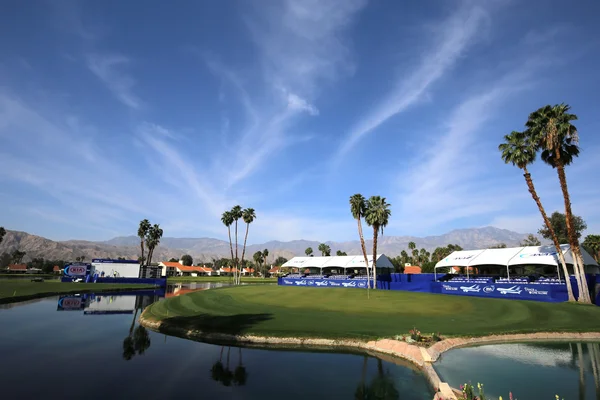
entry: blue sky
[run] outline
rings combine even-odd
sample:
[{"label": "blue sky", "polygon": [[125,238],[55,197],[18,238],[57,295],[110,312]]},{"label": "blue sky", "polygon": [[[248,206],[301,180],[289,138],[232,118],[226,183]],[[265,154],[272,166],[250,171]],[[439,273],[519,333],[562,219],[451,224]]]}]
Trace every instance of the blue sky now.
[{"label": "blue sky", "polygon": [[[35,6],[16,0],[2,2],[0,24],[0,225],[52,238],[101,240],[135,233],[140,219],[147,218],[163,227],[166,236],[227,238],[219,215],[234,204],[255,208],[257,215],[248,242],[300,239],[355,240],[355,224],[349,212],[348,197],[355,193],[386,196],[393,208],[387,235],[435,235],[459,228],[491,225],[523,232],[535,232],[542,222],[518,169],[502,163],[497,147],[505,133],[522,128],[528,113],[546,104],[569,103],[578,117],[582,154],[567,171],[574,212],[587,220],[590,233],[600,231],[598,172],[600,84],[600,27],[597,23],[600,2],[581,0],[567,6],[557,1],[464,1],[434,0],[419,2],[348,0],[226,1],[127,2],[37,1]],[[556,172],[539,161],[530,170],[547,210],[563,210]]]}]

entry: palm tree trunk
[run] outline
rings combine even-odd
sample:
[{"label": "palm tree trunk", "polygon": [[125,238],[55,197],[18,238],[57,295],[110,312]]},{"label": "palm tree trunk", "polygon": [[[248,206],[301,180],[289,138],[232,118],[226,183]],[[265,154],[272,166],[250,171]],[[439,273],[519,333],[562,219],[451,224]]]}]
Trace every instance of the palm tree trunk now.
[{"label": "palm tree trunk", "polygon": [[568,190],[565,171],[561,161],[560,160],[560,152],[557,146],[555,152],[558,161],[557,164],[557,171],[559,178],[561,189],[563,193],[565,208],[565,212],[567,231],[574,261],[576,257],[580,262],[577,269],[577,275],[579,275],[580,284],[578,281],[579,289],[579,301],[585,303],[591,303],[591,300],[585,274],[584,266],[582,260],[583,260],[576,235],[573,228],[573,216],[571,208],[570,196]]},{"label": "palm tree trunk", "polygon": [[372,265],[373,275],[374,289],[377,289],[377,272],[376,268],[377,250],[378,231],[379,227],[375,225],[373,227],[373,261]]},{"label": "palm tree trunk", "polygon": [[558,255],[566,282],[568,295],[568,301],[575,301],[568,271],[564,257],[558,239],[552,226],[534,186],[531,176],[526,167],[524,169],[524,175],[529,191],[538,207],[539,210],[542,215],[545,224],[550,233]]},{"label": "palm tree trunk", "polygon": [[360,217],[357,219],[358,225],[358,229],[361,245],[362,252],[364,257],[367,275],[367,288],[369,288],[370,283],[369,266],[367,254],[366,247],[362,230],[362,225]]},{"label": "palm tree trunk", "polygon": [[239,283],[238,279],[238,274],[241,272],[239,268],[238,247],[238,222],[236,219],[235,224],[235,243],[236,247],[235,252],[235,260],[236,270],[238,270],[234,272],[235,279],[235,284],[238,285]]},{"label": "palm tree trunk", "polygon": [[231,232],[230,226],[228,226],[228,234],[230,247],[231,257],[232,263],[234,263],[233,247],[232,243]]},{"label": "palm tree trunk", "polygon": [[144,265],[144,261],[145,263],[144,256],[144,241],[142,238],[140,245],[141,243],[141,262],[142,268]]},{"label": "palm tree trunk", "polygon": [[248,222],[246,229],[244,241],[242,255],[241,260],[242,266],[243,264],[245,254],[246,244],[249,228],[249,224]]}]

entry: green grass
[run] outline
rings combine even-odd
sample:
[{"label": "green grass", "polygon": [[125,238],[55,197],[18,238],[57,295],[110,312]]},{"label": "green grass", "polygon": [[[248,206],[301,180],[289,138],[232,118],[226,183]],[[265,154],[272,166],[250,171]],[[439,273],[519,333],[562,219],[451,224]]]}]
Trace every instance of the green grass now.
[{"label": "green grass", "polygon": [[[197,277],[169,277],[168,280],[169,283],[183,282],[183,283],[192,282],[233,282],[233,278],[228,276],[201,276]],[[278,278],[271,278],[249,277],[242,277],[240,282],[247,283],[276,283]]]},{"label": "green grass", "polygon": [[263,336],[373,339],[405,334],[414,327],[425,333],[439,332],[448,336],[480,336],[489,334],[574,331],[600,331],[600,307],[561,303],[507,300],[383,290],[371,291],[371,298],[367,299],[367,291],[356,289],[328,289],[268,286],[247,286],[217,289],[192,293],[155,303],[145,310],[145,316],[151,319],[164,321],[161,328],[167,330],[172,326],[203,331],[236,334],[254,334]]},{"label": "green grass", "polygon": [[153,288],[153,285],[127,284],[105,284],[83,283],[76,283],[55,281],[33,282],[28,280],[6,279],[0,281],[0,303],[7,303],[58,294],[71,293],[95,292]]}]

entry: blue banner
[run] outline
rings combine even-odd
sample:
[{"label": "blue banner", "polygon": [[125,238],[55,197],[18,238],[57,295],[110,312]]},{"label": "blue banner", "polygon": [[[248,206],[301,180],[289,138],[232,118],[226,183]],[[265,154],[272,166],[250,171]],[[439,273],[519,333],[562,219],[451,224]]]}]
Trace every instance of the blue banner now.
[{"label": "blue banner", "polygon": [[354,288],[367,288],[367,279],[320,279],[309,278],[311,279],[303,278],[278,278],[278,284],[284,286],[293,286],[316,287],[331,287]]},{"label": "blue banner", "polygon": [[521,283],[483,283],[461,282],[441,282],[441,293],[468,296],[472,296],[496,298],[502,298],[544,301],[548,302],[567,301],[566,284],[543,284]]}]

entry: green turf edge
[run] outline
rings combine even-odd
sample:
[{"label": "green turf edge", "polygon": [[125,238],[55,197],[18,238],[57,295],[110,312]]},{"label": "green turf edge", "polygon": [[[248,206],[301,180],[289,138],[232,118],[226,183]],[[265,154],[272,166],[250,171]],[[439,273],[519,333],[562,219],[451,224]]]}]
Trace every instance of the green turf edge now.
[{"label": "green turf edge", "polygon": [[[235,335],[224,333],[223,336],[229,336],[233,338],[246,336],[312,339],[353,340],[374,340],[393,337],[390,335],[359,334],[345,335],[333,334],[329,333],[317,334],[315,332],[301,331],[264,330],[258,331],[253,331],[251,327],[242,333]],[[575,327],[560,327],[549,330],[543,327],[540,329],[528,328],[520,329],[488,330],[483,330],[474,334],[473,333],[443,334],[445,338],[474,338],[488,336],[519,334],[546,333],[577,333],[596,332],[600,331],[597,327],[590,328],[590,327],[579,328]],[[161,315],[156,315],[152,309],[160,304],[164,306],[165,302],[184,299],[188,296],[193,297],[194,293],[190,293],[177,298],[165,300],[151,305],[147,307],[142,315],[144,320],[150,323],[156,323],[165,318]],[[585,305],[574,303],[561,303],[562,311],[571,307],[576,310],[588,309],[594,313],[600,312],[600,309],[593,305]],[[520,302],[515,300],[489,299],[484,299],[468,297],[472,301],[480,301],[484,302],[489,301],[511,302]],[[222,288],[211,289],[211,292],[223,290],[232,290],[231,286]],[[523,303],[541,304],[540,302],[528,301],[519,301]],[[445,295],[423,294],[419,293],[418,295],[443,296]],[[395,334],[405,334],[408,332],[398,332]],[[322,290],[324,289],[313,288],[309,290]],[[425,334],[430,334],[434,332],[422,332]],[[202,334],[200,331],[196,330],[197,334]],[[556,303],[542,303],[545,304],[558,304]],[[211,335],[216,332],[207,332]],[[163,324],[161,332],[165,329]],[[201,293],[196,293],[196,296]]]}]

